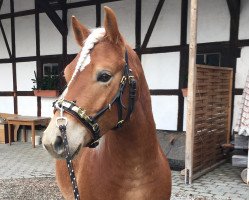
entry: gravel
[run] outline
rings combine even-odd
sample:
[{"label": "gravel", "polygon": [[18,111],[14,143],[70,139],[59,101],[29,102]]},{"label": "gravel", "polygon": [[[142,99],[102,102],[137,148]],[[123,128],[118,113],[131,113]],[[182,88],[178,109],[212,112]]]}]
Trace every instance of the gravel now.
[{"label": "gravel", "polygon": [[28,179],[4,179],[0,180],[0,199],[9,200],[17,199],[30,200],[62,200],[64,199],[60,193],[59,189],[56,184],[55,179],[55,178],[32,178]]},{"label": "gravel", "polygon": [[[0,180],[0,199],[9,200],[17,199],[26,200],[64,200],[64,199],[60,193],[59,189],[56,184],[55,179],[55,178],[32,178],[28,179],[10,179]],[[203,196],[199,196],[190,194],[186,195],[186,193],[177,192],[172,194],[171,200],[214,200]]]}]

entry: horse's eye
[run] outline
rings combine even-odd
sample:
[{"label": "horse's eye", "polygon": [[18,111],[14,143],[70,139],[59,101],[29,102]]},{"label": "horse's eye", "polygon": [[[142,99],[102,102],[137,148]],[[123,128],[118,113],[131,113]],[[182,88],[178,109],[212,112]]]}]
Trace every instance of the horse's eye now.
[{"label": "horse's eye", "polygon": [[97,81],[104,82],[108,82],[111,78],[113,76],[109,75],[111,74],[105,71],[103,72],[101,72],[98,74]]}]

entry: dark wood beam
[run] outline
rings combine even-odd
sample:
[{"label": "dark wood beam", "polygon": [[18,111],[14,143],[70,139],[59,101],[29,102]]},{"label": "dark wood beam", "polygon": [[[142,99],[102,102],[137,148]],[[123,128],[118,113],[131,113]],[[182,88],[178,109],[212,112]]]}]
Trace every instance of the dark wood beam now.
[{"label": "dark wood beam", "polygon": [[[186,88],[187,86],[187,80],[186,78],[188,74],[188,48],[186,48],[187,42],[187,29],[188,9],[188,0],[182,0],[181,5],[181,25],[180,46],[181,44],[180,53],[180,59],[179,78],[179,84],[178,82],[179,87],[179,91],[181,91],[182,88]],[[178,97],[178,112],[177,127],[177,131],[183,131],[184,113],[184,98],[182,94],[181,93]]]},{"label": "dark wood beam", "polygon": [[9,44],[7,39],[6,34],[3,27],[1,20],[0,21],[0,27],[3,37],[7,50],[10,58],[12,57],[12,56]]},{"label": "dark wood beam", "polygon": [[177,89],[163,89],[161,90],[151,89],[150,92],[151,95],[156,95],[154,96],[163,95],[178,95],[182,92]]},{"label": "dark wood beam", "polygon": [[142,45],[142,49],[146,48],[148,44],[150,38],[156,23],[161,11],[164,4],[165,0],[161,0],[159,1],[154,14],[151,21],[147,32],[145,36],[145,38]]},{"label": "dark wood beam", "polygon": [[135,46],[136,52],[141,61],[141,19],[142,15],[141,17],[142,9],[142,0],[136,0],[136,10],[135,27],[135,38],[136,44]]},{"label": "dark wood beam", "polygon": [[84,0],[86,1],[82,1],[71,3],[67,3],[67,7],[68,9],[81,7],[86,6],[96,5],[96,3],[102,4],[105,3],[114,2],[121,1],[123,0]]},{"label": "dark wood beam", "polygon": [[45,11],[45,12],[50,19],[58,30],[62,35],[66,35],[68,34],[68,30],[67,26],[66,26],[58,15],[49,3],[48,0],[36,0],[37,4],[41,9],[41,10]]},{"label": "dark wood beam", "polygon": [[240,10],[240,0],[226,0],[230,14],[231,17],[235,17],[236,15]]},{"label": "dark wood beam", "polygon": [[0,0],[0,11],[1,9],[3,4],[3,0]]},{"label": "dark wood beam", "polygon": [[101,4],[98,0],[96,3],[96,27],[100,27],[101,25]]},{"label": "dark wood beam", "polygon": [[[35,13],[35,23],[36,41],[36,58],[37,56],[36,65],[36,71],[38,79],[41,79],[42,77],[42,71],[43,71],[41,62],[40,57],[40,25],[39,27],[40,21],[39,14],[40,8],[39,3],[38,5],[39,0],[36,0],[35,3],[35,8],[38,12]],[[41,97],[37,97],[37,116],[41,116]],[[55,12],[54,10],[53,12]]]},{"label": "dark wood beam", "polygon": [[[14,0],[10,0],[10,8],[12,16],[11,17],[11,31],[12,51],[12,58],[15,58],[16,56],[15,38],[15,19],[13,15],[14,11]],[[18,114],[18,102],[16,93],[17,91],[17,85],[16,68],[16,62],[13,61],[12,63],[12,67],[13,83],[13,88],[14,104],[14,113],[17,114]]]}]

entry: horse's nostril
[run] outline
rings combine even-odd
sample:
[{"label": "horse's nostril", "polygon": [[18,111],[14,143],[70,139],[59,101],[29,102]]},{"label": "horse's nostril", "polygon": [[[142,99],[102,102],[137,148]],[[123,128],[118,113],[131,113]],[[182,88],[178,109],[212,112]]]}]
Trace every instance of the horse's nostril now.
[{"label": "horse's nostril", "polygon": [[63,151],[63,140],[61,136],[57,136],[55,141],[54,144],[54,150],[59,154],[63,153],[64,149]]}]

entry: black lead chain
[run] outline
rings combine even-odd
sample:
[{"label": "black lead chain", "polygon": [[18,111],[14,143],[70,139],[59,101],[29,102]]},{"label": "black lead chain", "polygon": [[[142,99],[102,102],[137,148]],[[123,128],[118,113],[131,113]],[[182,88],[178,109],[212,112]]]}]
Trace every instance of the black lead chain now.
[{"label": "black lead chain", "polygon": [[79,200],[80,198],[78,189],[76,180],[75,175],[73,168],[71,156],[70,155],[68,142],[66,132],[66,127],[65,125],[61,125],[60,124],[59,129],[62,135],[64,147],[66,154],[66,158],[67,166],[69,173],[71,181],[73,187],[73,191],[75,199],[75,200]]}]

